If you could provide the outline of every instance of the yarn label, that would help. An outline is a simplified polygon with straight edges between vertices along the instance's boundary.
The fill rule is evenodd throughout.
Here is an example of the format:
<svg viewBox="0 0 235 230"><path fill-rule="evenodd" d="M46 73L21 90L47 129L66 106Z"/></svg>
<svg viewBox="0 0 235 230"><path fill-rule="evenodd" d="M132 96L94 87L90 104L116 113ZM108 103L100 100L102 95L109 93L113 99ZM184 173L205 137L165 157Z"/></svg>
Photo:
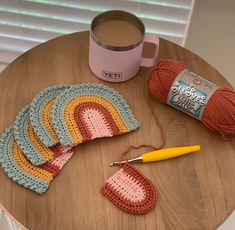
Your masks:
<svg viewBox="0 0 235 230"><path fill-rule="evenodd" d="M204 109L207 103L212 95L218 87L212 83L204 79L203 78L187 69L181 71L174 81L169 92L168 97L167 104L183 112L184 112L193 117L200 120Z"/></svg>

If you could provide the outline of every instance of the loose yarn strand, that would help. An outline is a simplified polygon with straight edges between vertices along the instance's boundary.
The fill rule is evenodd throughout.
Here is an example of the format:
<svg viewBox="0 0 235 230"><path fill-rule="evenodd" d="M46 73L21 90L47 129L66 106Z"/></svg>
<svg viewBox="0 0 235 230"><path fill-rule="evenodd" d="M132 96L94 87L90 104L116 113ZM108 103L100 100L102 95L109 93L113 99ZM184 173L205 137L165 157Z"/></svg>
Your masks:
<svg viewBox="0 0 235 230"><path fill-rule="evenodd" d="M161 149L165 146L166 140L164 130L162 126L161 126L157 116L152 105L148 102L147 103L149 106L151 113L154 118L155 122L157 126L160 131L160 136L161 142L160 146L156 146L149 144L142 144L137 146L131 145L123 152L121 154L119 160L120 161L122 160L124 156L128 154L131 150L136 149L144 148L149 147L153 149L153 150L157 150Z"/></svg>

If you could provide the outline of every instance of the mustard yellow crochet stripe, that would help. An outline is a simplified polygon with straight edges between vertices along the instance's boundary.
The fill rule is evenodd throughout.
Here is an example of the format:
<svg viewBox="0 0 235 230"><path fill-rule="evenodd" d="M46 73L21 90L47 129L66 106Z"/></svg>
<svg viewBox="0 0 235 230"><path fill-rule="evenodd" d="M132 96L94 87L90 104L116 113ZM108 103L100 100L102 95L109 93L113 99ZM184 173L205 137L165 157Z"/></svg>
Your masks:
<svg viewBox="0 0 235 230"><path fill-rule="evenodd" d="M81 95L83 96L78 96L70 101L68 103L65 108L64 113L64 119L68 128L74 144L78 144L82 142L82 136L77 127L76 120L75 122L74 115L74 111L77 105L88 102L91 102L96 103L103 106L104 108L108 110L115 123L119 129L120 132L123 133L128 132L128 128L121 116L114 106L108 101L98 96L92 95Z"/></svg>
<svg viewBox="0 0 235 230"><path fill-rule="evenodd" d="M56 98L55 96L54 98L49 101L48 102L45 106L43 110L43 123L45 127L46 127L50 134L56 144L59 143L59 140L56 134L52 125L51 114L52 107L54 102Z"/></svg>
<svg viewBox="0 0 235 230"><path fill-rule="evenodd" d="M45 170L40 168L33 165L27 160L17 144L16 143L14 140L12 151L13 157L17 164L22 170L26 172L32 176L36 177L49 183L51 182L53 178L53 174Z"/></svg>
<svg viewBox="0 0 235 230"><path fill-rule="evenodd" d="M45 162L46 162L54 158L54 154L50 149L45 147L38 137L34 130L32 125L30 121L28 128L28 132L30 139L36 148L38 150L45 160Z"/></svg>

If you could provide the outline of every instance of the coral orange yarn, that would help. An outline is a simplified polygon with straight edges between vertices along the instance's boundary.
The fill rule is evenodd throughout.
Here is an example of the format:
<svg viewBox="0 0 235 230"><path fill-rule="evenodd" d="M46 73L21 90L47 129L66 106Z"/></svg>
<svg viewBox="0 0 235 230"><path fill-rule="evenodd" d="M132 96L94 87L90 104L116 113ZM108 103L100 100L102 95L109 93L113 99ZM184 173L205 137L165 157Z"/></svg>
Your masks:
<svg viewBox="0 0 235 230"><path fill-rule="evenodd" d="M221 87L216 90L211 97L208 102L204 110L201 118L201 122L208 128L214 132L218 133L225 139L231 139L235 137L235 94L234 90L227 87ZM185 69L185 65L179 61L175 60L165 59L167 60L159 60L147 80L147 84L150 94L158 101L162 103L166 104L167 102L168 93L171 87L173 82L179 73Z"/></svg>

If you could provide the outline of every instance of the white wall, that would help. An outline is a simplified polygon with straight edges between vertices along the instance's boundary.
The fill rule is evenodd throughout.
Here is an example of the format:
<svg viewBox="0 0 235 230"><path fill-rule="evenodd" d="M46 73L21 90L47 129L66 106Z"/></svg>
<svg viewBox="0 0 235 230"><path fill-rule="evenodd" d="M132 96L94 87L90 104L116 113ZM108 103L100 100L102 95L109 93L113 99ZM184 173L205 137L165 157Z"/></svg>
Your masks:
<svg viewBox="0 0 235 230"><path fill-rule="evenodd" d="M192 16L187 38L185 43L185 47L191 50L200 56L208 62L213 66L235 87L235 0L195 0L194 10Z"/></svg>

